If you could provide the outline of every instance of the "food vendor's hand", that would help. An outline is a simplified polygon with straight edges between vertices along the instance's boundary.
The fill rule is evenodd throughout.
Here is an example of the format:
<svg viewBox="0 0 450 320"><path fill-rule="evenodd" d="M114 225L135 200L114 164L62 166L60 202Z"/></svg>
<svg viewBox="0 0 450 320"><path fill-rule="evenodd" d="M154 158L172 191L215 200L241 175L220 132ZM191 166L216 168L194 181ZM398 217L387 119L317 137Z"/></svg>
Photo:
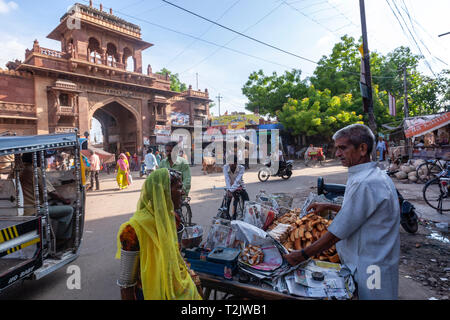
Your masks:
<svg viewBox="0 0 450 320"><path fill-rule="evenodd" d="M312 209L312 211L314 214L318 214L325 211L330 209L328 204L322 203L313 203L308 207L306 211L309 213Z"/></svg>
<svg viewBox="0 0 450 320"><path fill-rule="evenodd" d="M287 261L291 266L295 266L304 261L305 261L304 257L302 256L301 251L295 251L289 254L283 255L283 258L287 260Z"/></svg>

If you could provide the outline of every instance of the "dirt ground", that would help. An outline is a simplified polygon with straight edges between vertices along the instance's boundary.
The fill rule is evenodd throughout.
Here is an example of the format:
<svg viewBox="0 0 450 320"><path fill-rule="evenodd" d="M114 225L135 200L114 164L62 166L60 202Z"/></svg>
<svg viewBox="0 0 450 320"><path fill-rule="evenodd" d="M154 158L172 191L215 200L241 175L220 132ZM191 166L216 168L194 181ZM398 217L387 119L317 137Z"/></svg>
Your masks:
<svg viewBox="0 0 450 320"><path fill-rule="evenodd" d="M435 230L434 224L426 220L422 220L417 233L413 235L401 230L401 253L399 271L401 277L413 280L430 291L433 297L440 300L449 300L450 292L450 269L449 267L450 247L448 240L444 243L445 235ZM442 240L432 239L432 234L436 237L441 237Z"/></svg>

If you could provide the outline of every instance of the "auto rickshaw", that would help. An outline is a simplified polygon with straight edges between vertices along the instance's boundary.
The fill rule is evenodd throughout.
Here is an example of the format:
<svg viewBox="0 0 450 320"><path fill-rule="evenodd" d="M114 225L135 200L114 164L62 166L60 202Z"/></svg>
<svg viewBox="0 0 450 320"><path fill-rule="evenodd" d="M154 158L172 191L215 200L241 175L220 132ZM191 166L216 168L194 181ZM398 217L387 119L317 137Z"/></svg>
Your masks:
<svg viewBox="0 0 450 320"><path fill-rule="evenodd" d="M33 136L0 136L0 292L21 280L38 280L77 259L82 240L85 212L85 176L84 165L80 158L80 142L77 132L73 133ZM52 189L66 199L65 208L72 208L70 216L63 212L56 216L54 209L59 205L58 201L51 198L52 193L47 192L51 184ZM61 221L64 221L65 238L60 238ZM29 203L30 196L35 199L33 205ZM24 162L25 157L30 162ZM29 188L31 182L33 188Z"/></svg>

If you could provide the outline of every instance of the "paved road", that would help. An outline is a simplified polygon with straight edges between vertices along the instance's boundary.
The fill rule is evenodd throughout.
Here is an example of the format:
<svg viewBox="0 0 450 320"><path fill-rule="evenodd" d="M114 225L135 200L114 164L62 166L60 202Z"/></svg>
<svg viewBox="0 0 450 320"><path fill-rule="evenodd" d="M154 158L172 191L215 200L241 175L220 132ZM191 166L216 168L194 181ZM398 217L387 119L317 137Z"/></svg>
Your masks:
<svg viewBox="0 0 450 320"><path fill-rule="evenodd" d="M28 281L14 286L0 295L0 299L36 299L69 300L94 299L101 300L120 299L119 291L115 284L119 270L119 261L114 259L116 248L116 234L119 226L130 218L134 212L144 180L135 178L134 183L128 190L118 191L113 176L103 176L101 183L102 191L96 191L88 194L85 232L80 257L72 264L80 267L81 273L81 290L68 290L66 283L70 275L66 273L66 267L38 281ZM326 182L335 183L345 183L347 176L347 169L329 162L325 167L317 168L305 168L301 165L295 168L293 177L286 182L280 178L272 178L267 182L263 184L258 181L256 169L251 170L245 174L245 181L250 198L254 200L258 192L262 189L270 193L283 192L295 193L299 200L294 205L301 206L304 200L310 192L316 192L317 176L324 176ZM225 182L221 173L204 176L199 167L193 167L192 171L193 177L191 195L192 199L193 221L208 228L220 205L224 192L220 190L212 190L214 186L223 187ZM412 299L426 299L429 293L411 280L401 279L400 297Z"/></svg>

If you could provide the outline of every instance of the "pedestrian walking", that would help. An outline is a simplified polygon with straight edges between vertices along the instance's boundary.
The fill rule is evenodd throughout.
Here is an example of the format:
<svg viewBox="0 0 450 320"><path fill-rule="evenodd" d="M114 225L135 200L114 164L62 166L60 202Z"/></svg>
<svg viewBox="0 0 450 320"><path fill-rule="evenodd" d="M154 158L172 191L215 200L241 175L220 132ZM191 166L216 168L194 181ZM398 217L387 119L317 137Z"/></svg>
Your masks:
<svg viewBox="0 0 450 320"><path fill-rule="evenodd" d="M386 144L382 137L379 137L379 140L376 147L376 151L380 154L379 155L378 161L384 161L384 155L386 151Z"/></svg>
<svg viewBox="0 0 450 320"><path fill-rule="evenodd" d="M123 154L120 154L116 169L117 173L116 180L118 184L120 190L126 189L131 184L129 178L129 166L126 155L122 153Z"/></svg>
<svg viewBox="0 0 450 320"><path fill-rule="evenodd" d="M90 165L89 170L90 168L90 189L93 190L94 186L94 179L95 177L96 191L100 190L99 175L100 170L101 168L101 164L99 156L92 150L90 150L90 160L89 158Z"/></svg>

